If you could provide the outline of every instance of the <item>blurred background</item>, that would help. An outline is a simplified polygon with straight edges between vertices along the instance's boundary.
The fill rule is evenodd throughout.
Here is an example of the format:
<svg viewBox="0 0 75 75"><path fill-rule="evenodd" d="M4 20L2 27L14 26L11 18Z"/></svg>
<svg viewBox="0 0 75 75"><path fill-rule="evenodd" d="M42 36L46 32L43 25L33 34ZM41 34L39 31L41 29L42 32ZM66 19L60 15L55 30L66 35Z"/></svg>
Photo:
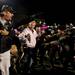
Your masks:
<svg viewBox="0 0 75 75"><path fill-rule="evenodd" d="M63 1L58 1L48 0L50 1L46 0L0 0L0 8L3 4L7 4L13 7L16 12L17 15L15 15L16 18L15 19L19 18L18 19L22 18L26 16L30 16L33 15L34 16L38 14L37 18L38 17L41 18L45 18L47 23L50 23L48 24L56 22L59 23L64 24L65 23L69 23L70 22L75 23L75 17L74 6L74 2L70 1L72 2L68 1L67 2Z"/></svg>

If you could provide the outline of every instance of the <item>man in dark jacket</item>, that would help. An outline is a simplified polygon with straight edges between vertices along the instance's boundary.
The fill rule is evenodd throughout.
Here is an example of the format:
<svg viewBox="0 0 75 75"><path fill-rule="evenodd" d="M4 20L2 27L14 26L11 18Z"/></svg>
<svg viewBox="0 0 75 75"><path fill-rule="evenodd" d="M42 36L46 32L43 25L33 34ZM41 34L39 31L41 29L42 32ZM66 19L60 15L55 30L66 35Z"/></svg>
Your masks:
<svg viewBox="0 0 75 75"><path fill-rule="evenodd" d="M9 28L10 30L9 26L10 27L9 25L11 24L11 21L14 14L13 13L13 9L7 5L3 5L1 10L0 17L0 67L1 75L9 75L10 59L10 50L12 45L13 47L13 42L11 36L10 38L10 33ZM6 24L7 23L9 24Z"/></svg>

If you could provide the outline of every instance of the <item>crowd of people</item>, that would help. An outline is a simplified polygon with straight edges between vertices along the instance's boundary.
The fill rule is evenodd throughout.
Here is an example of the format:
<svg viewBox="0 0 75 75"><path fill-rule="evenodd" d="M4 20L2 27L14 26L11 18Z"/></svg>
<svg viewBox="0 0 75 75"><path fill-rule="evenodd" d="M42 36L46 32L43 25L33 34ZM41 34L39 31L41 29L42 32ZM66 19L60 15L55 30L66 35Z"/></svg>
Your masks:
<svg viewBox="0 0 75 75"><path fill-rule="evenodd" d="M72 23L64 25L62 25L54 23L54 25L46 25L45 21L42 22L41 19L38 23L35 19L31 18L28 18L26 22L24 22L23 28L19 26L17 28L13 28L12 21L13 23L12 19L14 15L14 11L11 7L7 5L3 5L0 14L0 71L1 75L11 75L9 74L10 70L8 69L12 68L16 71L14 72L20 72L21 74L21 71L25 73L30 73L32 69L33 66L36 65L40 64L40 66L44 66L44 63L47 56L48 58L48 63L51 64L50 68L54 68L54 65L57 60L55 59L58 59L63 66L64 69L67 69L69 63L71 63L72 67L75 68L75 28L73 24ZM37 59L38 57L39 59L39 60Z"/></svg>

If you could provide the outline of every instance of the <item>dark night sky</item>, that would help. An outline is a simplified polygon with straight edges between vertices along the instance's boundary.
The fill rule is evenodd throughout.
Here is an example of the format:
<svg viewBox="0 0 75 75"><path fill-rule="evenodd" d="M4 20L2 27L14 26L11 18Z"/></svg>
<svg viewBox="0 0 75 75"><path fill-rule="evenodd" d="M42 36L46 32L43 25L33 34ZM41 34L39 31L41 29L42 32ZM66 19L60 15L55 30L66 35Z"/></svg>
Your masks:
<svg viewBox="0 0 75 75"><path fill-rule="evenodd" d="M23 7L28 9L28 13L31 14L35 14L41 12L43 12L43 14L45 17L46 19L47 17L47 20L51 19L49 20L54 20L60 22L58 21L62 22L60 21L65 22L74 22L75 16L75 11L74 13L75 5L73 2L67 1L69 2L62 1L58 1L54 0L56 1L50 0L19 0L20 3Z"/></svg>
<svg viewBox="0 0 75 75"><path fill-rule="evenodd" d="M62 1L58 1L54 0L56 1L50 0L2 0L2 3L1 2L0 0L1 5L2 4L4 3L4 4L8 4L14 7L17 13L17 15L23 17L21 16L27 15L31 15L36 14L41 12L43 13L39 15L43 15L47 20L54 20L60 22L62 21L63 22L67 21L65 22L69 21L70 23L72 20L72 23L75 19L75 11L74 13L75 6L73 2L69 2L68 0L68 2Z"/></svg>

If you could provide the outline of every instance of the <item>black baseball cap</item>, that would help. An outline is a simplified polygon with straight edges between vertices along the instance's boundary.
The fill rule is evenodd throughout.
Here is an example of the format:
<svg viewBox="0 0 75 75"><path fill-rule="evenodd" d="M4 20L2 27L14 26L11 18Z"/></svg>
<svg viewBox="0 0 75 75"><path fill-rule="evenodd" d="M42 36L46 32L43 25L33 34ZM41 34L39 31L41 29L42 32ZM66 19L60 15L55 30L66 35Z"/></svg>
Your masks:
<svg viewBox="0 0 75 75"><path fill-rule="evenodd" d="M20 22L24 24L27 24L32 21L35 21L35 19L30 17L25 17L21 19Z"/></svg>

